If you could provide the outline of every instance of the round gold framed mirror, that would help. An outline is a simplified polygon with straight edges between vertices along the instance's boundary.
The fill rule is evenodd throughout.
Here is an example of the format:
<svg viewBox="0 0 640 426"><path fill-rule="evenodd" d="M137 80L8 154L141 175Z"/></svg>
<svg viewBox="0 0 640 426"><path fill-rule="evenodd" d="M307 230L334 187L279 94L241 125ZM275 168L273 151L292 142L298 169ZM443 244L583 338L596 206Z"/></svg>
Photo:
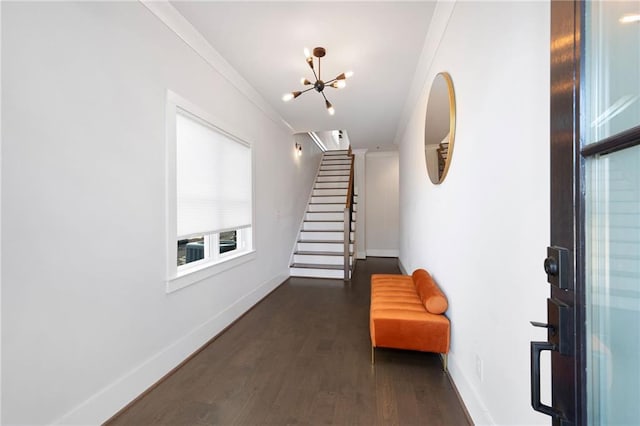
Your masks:
<svg viewBox="0 0 640 426"><path fill-rule="evenodd" d="M456 112L455 93L451 76L446 72L440 72L435 77L431 86L427 106L425 121L425 155L428 175L432 183L439 184L444 181L450 166L453 153L455 136Z"/></svg>

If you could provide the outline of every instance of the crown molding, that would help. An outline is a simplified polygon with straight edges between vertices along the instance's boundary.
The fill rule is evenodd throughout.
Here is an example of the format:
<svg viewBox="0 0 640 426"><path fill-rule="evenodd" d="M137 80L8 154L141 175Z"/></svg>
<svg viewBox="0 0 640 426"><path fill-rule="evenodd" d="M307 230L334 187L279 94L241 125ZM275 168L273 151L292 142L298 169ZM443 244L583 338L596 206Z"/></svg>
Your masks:
<svg viewBox="0 0 640 426"><path fill-rule="evenodd" d="M289 133L294 133L292 126L282 118L268 102L235 70L195 27L166 0L138 0L202 58L269 118L278 125L284 127Z"/></svg>

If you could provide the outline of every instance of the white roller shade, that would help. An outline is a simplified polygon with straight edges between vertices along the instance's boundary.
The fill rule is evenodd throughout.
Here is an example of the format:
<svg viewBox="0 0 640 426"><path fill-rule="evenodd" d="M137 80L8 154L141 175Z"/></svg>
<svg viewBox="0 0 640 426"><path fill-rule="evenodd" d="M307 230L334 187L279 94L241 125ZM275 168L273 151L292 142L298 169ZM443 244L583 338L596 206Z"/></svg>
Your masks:
<svg viewBox="0 0 640 426"><path fill-rule="evenodd" d="M177 181L177 233L178 239L233 229L237 229L251 226L252 216L252 207L251 150L249 146L224 134L197 118L179 109L176 115Z"/></svg>

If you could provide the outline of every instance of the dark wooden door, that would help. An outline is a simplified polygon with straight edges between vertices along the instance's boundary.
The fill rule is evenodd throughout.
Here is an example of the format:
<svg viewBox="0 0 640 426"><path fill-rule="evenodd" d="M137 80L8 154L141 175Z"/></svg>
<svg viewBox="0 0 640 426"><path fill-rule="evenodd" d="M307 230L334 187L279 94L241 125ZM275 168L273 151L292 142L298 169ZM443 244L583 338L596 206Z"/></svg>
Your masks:
<svg viewBox="0 0 640 426"><path fill-rule="evenodd" d="M531 343L532 399L533 408L552 417L554 425L611 424L640 424L640 410L637 403L640 392L640 369L635 361L640 346L640 210L640 62L640 2L583 2L551 1L551 136L550 141L551 179L550 244L544 264L550 286L546 323L532 323L548 329L548 341ZM540 402L540 352L549 350L551 354L552 398L550 407Z"/></svg>
<svg viewBox="0 0 640 426"><path fill-rule="evenodd" d="M581 275L583 255L580 232L583 208L581 185L583 163L579 153L579 118L580 44L581 17L580 6L577 2L553 1L551 5L551 119L550 123L551 217L550 244L544 264L550 286L550 296L547 302L547 320L545 324L533 323L538 326L546 326L548 330L548 342L532 342L532 405L536 410L552 416L554 425L580 423L580 386L579 327L575 327L580 321L579 296ZM540 403L540 352L544 350L551 350L552 388L551 407Z"/></svg>

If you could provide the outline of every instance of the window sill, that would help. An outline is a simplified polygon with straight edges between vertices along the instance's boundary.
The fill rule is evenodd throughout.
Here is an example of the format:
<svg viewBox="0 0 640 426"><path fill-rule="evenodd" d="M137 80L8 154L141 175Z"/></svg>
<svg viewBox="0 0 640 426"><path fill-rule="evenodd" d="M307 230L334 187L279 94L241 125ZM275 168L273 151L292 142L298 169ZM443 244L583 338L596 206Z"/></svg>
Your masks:
<svg viewBox="0 0 640 426"><path fill-rule="evenodd" d="M171 293L213 276L252 260L256 259L256 254L255 250L252 250L226 256L215 263L209 263L196 267L178 272L176 277L168 279L166 283L166 293Z"/></svg>

